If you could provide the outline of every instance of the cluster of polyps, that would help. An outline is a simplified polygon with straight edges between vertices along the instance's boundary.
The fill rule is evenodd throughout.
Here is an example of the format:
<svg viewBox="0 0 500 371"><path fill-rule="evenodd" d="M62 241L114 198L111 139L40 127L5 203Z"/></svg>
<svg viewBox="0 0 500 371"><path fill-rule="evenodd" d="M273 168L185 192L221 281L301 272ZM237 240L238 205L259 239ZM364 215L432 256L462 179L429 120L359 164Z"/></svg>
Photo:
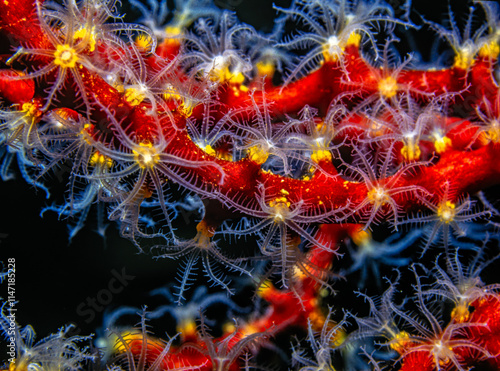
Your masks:
<svg viewBox="0 0 500 371"><path fill-rule="evenodd" d="M395 18L392 7L380 1L297 0L288 8L278 8L278 25L296 25L298 32L279 26L268 36L238 21L234 13L220 11L206 1L178 3L172 19L167 25L167 3L133 4L143 12L143 25L123 23L115 1L95 0L52 2L17 0L0 3L0 31L10 38L9 57L3 60L0 78L1 110L2 178L11 177L10 161L16 158L25 179L49 193L49 174L68 165L68 189L64 202L46 208L68 218L73 238L94 206L105 207L109 219L117 222L121 232L143 251L160 250L160 257L182 259L174 294L180 304L196 279L198 261L210 283L232 295L231 273L243 274L270 306L264 313L254 312L216 340L209 333L202 315L200 331L195 331L195 313L180 326L182 345L152 339L146 334L145 313L139 331L113 332L118 340L107 361L111 369L224 368L250 367L249 353L260 351L255 342L295 326L307 329L310 352L295 345L290 355L293 365L310 369L351 362L353 368L384 367L374 350L385 350L381 360L409 369L420 363L431 369L464 369L478 362L498 363L497 288L477 281L471 286L486 293L466 300L447 293L440 278L446 270L455 275L457 264L438 265L458 259L458 248L471 250L476 260L487 256L491 244L497 241L496 209L487 189L500 181L499 93L494 77L499 52L498 9L490 2L477 2L461 32L451 16L443 25L424 21L453 55L452 64L425 69L410 68L411 58L396 63L393 50L397 34L414 27L410 7L404 19ZM333 277L346 272L348 282L357 282L354 274L361 269L363 286L371 272L379 283L384 266L402 266L421 254L437 261L438 289L417 279L416 293L400 305L386 292L379 307L370 298L371 317L354 316L359 329L332 324L333 313L326 314L321 300L328 300ZM450 319L427 303L436 296L454 306ZM335 303L338 312L353 310L351 303ZM183 220L197 221L181 233L178 228ZM393 233L386 241L375 240L374 234ZM243 250L241 236L254 236ZM33 367L44 367L43 359L33 361ZM395 322L406 322L408 328L400 329ZM344 248L353 253L341 257ZM421 239L423 250L414 243ZM408 314L416 308L420 315ZM60 352L53 357L68 357Z"/></svg>

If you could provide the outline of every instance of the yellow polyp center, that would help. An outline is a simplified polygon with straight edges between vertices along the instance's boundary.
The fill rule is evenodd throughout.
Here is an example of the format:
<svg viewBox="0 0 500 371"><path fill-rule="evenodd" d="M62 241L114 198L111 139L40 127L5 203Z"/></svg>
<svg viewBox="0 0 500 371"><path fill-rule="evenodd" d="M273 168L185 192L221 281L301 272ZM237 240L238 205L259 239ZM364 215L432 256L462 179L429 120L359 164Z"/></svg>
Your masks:
<svg viewBox="0 0 500 371"><path fill-rule="evenodd" d="M258 61L255 66L257 70L257 74L260 76L266 76L270 78L274 76L275 71L275 67L274 63L270 62L262 61Z"/></svg>
<svg viewBox="0 0 500 371"><path fill-rule="evenodd" d="M485 58L493 59L497 59L500 53L500 46L496 40L492 40L492 41L486 43L480 48L478 53L480 57Z"/></svg>
<svg viewBox="0 0 500 371"><path fill-rule="evenodd" d="M369 243L372 239L372 235L370 231L360 229L356 231L351 235L351 237L352 241L358 246L365 245Z"/></svg>
<svg viewBox="0 0 500 371"><path fill-rule="evenodd" d="M318 136L324 136L328 134L329 127L323 122L321 122L317 124L315 128L315 134Z"/></svg>
<svg viewBox="0 0 500 371"><path fill-rule="evenodd" d="M441 154L448 150L452 145L452 143L451 139L445 136L443 137L437 137L434 142L435 149L438 154Z"/></svg>
<svg viewBox="0 0 500 371"><path fill-rule="evenodd" d="M452 311L451 316L452 320L453 320L458 323L463 323L468 321L470 317L470 312L468 306L468 304L464 302L460 302Z"/></svg>
<svg viewBox="0 0 500 371"><path fill-rule="evenodd" d="M232 322L227 322L223 324L222 328L223 334L231 334L235 332L236 331L236 327L234 323Z"/></svg>
<svg viewBox="0 0 500 371"><path fill-rule="evenodd" d="M160 156L154 147L149 143L140 143L138 147L133 151L134 158L135 160L141 168L151 168L155 166L160 160Z"/></svg>
<svg viewBox="0 0 500 371"><path fill-rule="evenodd" d="M207 75L212 81L217 82L223 83L228 82L234 84L241 84L245 81L245 76L240 72L232 72L229 67L230 66L225 66L223 60L218 67L216 63L214 68L209 71Z"/></svg>
<svg viewBox="0 0 500 371"><path fill-rule="evenodd" d="M89 165L92 166L99 166L104 167L108 169L112 167L113 165L113 160L109 157L102 154L97 151L92 154L92 155L89 160Z"/></svg>
<svg viewBox="0 0 500 371"><path fill-rule="evenodd" d="M135 39L135 43L137 47L141 50L145 51L147 50L151 50L153 42L153 40L151 36L147 34L143 33L144 34L139 34Z"/></svg>
<svg viewBox="0 0 500 371"><path fill-rule="evenodd" d="M192 337L196 335L196 322L192 319L188 318L180 321L176 328L177 332L182 334L184 338L188 337Z"/></svg>
<svg viewBox="0 0 500 371"><path fill-rule="evenodd" d="M378 88L379 92L382 96L386 98L390 98L394 97L397 93L398 89L398 84L396 79L391 76L388 76L388 77L381 79L378 84Z"/></svg>
<svg viewBox="0 0 500 371"><path fill-rule="evenodd" d="M26 113L26 116L33 118L40 116L43 113L39 110L39 106L35 104L28 102L26 103L24 103L21 108L21 111Z"/></svg>
<svg viewBox="0 0 500 371"><path fill-rule="evenodd" d="M228 78L226 80L231 82L232 83L237 84L241 84L244 82L245 78L245 76L240 72L239 72L235 74L230 72L230 75L227 75Z"/></svg>
<svg viewBox="0 0 500 371"><path fill-rule="evenodd" d="M208 144L203 147L200 147L204 152L211 156L216 156L216 152L214 148L210 145Z"/></svg>
<svg viewBox="0 0 500 371"><path fill-rule="evenodd" d="M410 342L410 338L409 334L405 331L400 331L390 342L390 348L391 348L400 354L404 353L405 349Z"/></svg>
<svg viewBox="0 0 500 371"><path fill-rule="evenodd" d="M265 299L267 297L271 296L276 290L274 286L271 281L267 280L266 280L258 287L257 292L256 292L258 296Z"/></svg>
<svg viewBox="0 0 500 371"><path fill-rule="evenodd" d="M314 138L311 144L313 151L311 155L311 159L318 164L321 161L332 161L332 155L329 150L329 146L331 141L334 136L334 131L331 126L328 125L323 122L319 122L313 131L313 136Z"/></svg>
<svg viewBox="0 0 500 371"><path fill-rule="evenodd" d="M168 82L165 86L163 95L164 99L169 100L167 99L180 100L181 98L181 96L177 90L178 89L175 89L173 85L169 83Z"/></svg>
<svg viewBox="0 0 500 371"><path fill-rule="evenodd" d="M86 28L81 28L74 33L73 37L75 41L80 40L85 40L87 43L89 52L91 52L95 51L96 41L95 30L95 26L93 26L90 30L90 31Z"/></svg>
<svg viewBox="0 0 500 371"><path fill-rule="evenodd" d="M248 158L252 161L256 162L258 164L262 164L266 162L269 156L269 153L261 146L253 146L255 147L250 147L248 150Z"/></svg>
<svg viewBox="0 0 500 371"><path fill-rule="evenodd" d="M241 329L240 331L241 333L241 338L245 338L246 337L257 333L260 331L259 327L256 326L250 323L246 323Z"/></svg>
<svg viewBox="0 0 500 371"><path fill-rule="evenodd" d="M347 42L346 41L346 46L352 46L359 47L361 40L362 35L356 32L352 32L349 36Z"/></svg>
<svg viewBox="0 0 500 371"><path fill-rule="evenodd" d="M355 32L351 32L346 42L343 37L339 38L335 35L330 36L326 42L322 46L322 54L325 62L329 63L332 62L336 62L342 57L347 46L354 46L359 47L361 39L361 35Z"/></svg>
<svg viewBox="0 0 500 371"><path fill-rule="evenodd" d="M142 92L135 88L127 88L124 93L124 97L127 102L132 106L136 106L142 103L142 102L145 98L145 96Z"/></svg>
<svg viewBox="0 0 500 371"><path fill-rule="evenodd" d="M54 64L61 66L63 68L75 68L76 64L79 59L78 55L74 49L70 45L66 44L60 44L56 46L56 50L54 53Z"/></svg>
<svg viewBox="0 0 500 371"><path fill-rule="evenodd" d="M291 204L286 197L285 193L283 196L275 198L269 202L269 206L273 209L272 212L273 217L276 222L281 222L285 220L287 215L289 211L289 208Z"/></svg>
<svg viewBox="0 0 500 371"><path fill-rule="evenodd" d="M421 155L421 151L417 143L409 142L401 148L401 153L403 157L406 161L415 161L419 160Z"/></svg>
<svg viewBox="0 0 500 371"><path fill-rule="evenodd" d="M192 115L194 107L194 105L184 102L177 107L177 112L178 112L185 117L188 117Z"/></svg>
<svg viewBox="0 0 500 371"><path fill-rule="evenodd" d="M317 306L318 302L317 300L314 300L311 304L317 308L314 308L309 315L309 319L311 323L311 324L315 330L318 330L322 328L325 322L325 316L322 312Z"/></svg>
<svg viewBox="0 0 500 371"><path fill-rule="evenodd" d="M178 26L167 26L165 29L165 33L171 37L174 37L170 40L179 44L180 44L180 40L177 37L181 35L182 35L182 28Z"/></svg>
<svg viewBox="0 0 500 371"><path fill-rule="evenodd" d="M194 108L197 104L195 100L182 96L176 88L171 84L167 83L164 89L163 98L166 100L174 100L180 102L177 108L177 112L181 114L186 117L191 116Z"/></svg>
<svg viewBox="0 0 500 371"><path fill-rule="evenodd" d="M455 56L454 63L453 67L465 70L469 69L474 63L475 52L473 47L470 45L466 45L459 50L458 50Z"/></svg>
<svg viewBox="0 0 500 371"><path fill-rule="evenodd" d="M385 204L386 204L389 199L389 197L386 192L382 187L375 187L367 193L367 197L369 201L377 206L381 206Z"/></svg>
<svg viewBox="0 0 500 371"><path fill-rule="evenodd" d="M87 144L92 145L93 145L93 139L90 133L89 134L89 129L91 129L92 124L85 124L83 128L80 132L80 134L83 139Z"/></svg>
<svg viewBox="0 0 500 371"><path fill-rule="evenodd" d="M481 133L480 139L483 144L487 144L491 142L496 143L500 143L500 124L498 120L494 119L489 125L488 130Z"/></svg>
<svg viewBox="0 0 500 371"><path fill-rule="evenodd" d="M315 151L311 154L311 158L315 163L319 163L323 161L332 161L332 156L330 151L324 150L317 150L319 151Z"/></svg>
<svg viewBox="0 0 500 371"><path fill-rule="evenodd" d="M441 221L447 223L453 221L455 214L455 204L449 201L446 201L441 203L439 207L438 206L437 214Z"/></svg>
<svg viewBox="0 0 500 371"><path fill-rule="evenodd" d="M214 228L208 226L205 220L203 220L198 223L196 227L197 233L194 239L194 240L200 247L204 247L208 248L211 243L210 239L214 236L215 232Z"/></svg>
<svg viewBox="0 0 500 371"><path fill-rule="evenodd" d="M337 38L338 37L334 35L329 37L328 41L324 44L323 43L322 51L324 62L335 62L339 60L340 56L339 54L343 54L342 53L344 49L340 44L340 40Z"/></svg>

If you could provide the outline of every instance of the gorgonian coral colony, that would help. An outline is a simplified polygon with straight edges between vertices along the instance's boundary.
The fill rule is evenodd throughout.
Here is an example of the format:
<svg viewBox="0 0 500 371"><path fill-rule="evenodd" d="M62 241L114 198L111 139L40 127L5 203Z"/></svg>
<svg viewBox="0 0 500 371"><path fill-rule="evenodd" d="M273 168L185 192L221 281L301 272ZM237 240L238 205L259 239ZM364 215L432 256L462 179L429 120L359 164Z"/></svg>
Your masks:
<svg viewBox="0 0 500 371"><path fill-rule="evenodd" d="M2 179L7 180L17 173L49 196L53 176L65 176L66 191L42 211L67 219L71 239L81 230L88 214L106 215L143 254L175 260L179 270L158 280L175 282L152 293L164 297L165 305L141 309L124 306L106 314L102 333L90 338L72 334L70 325L36 343L32 326L20 327L12 321L12 301L5 300L0 321L11 353L3 368L13 370L73 370L82 369L133 370L221 370L287 368L302 370L439 370L498 369L500 365L500 287L493 273L499 253L497 196L494 191L500 180L500 96L497 84L500 47L500 8L492 1L472 1L457 15L452 6L440 20L427 19L408 2L392 7L383 1L295 0L287 6L276 6L275 28L265 33L239 21L233 12L220 9L207 0L129 2L140 16L139 23L126 23L117 0L47 1L5 0L0 3L0 31L5 39L0 69ZM152 319L174 322L178 332L166 335L147 325ZM404 52L404 44L417 49L420 31L431 35L422 51ZM6 262L2 279L10 284L15 269ZM207 312L216 305L220 313L216 322ZM132 313L136 318L126 326L123 320ZM102 219L97 230L104 234L106 228Z"/></svg>

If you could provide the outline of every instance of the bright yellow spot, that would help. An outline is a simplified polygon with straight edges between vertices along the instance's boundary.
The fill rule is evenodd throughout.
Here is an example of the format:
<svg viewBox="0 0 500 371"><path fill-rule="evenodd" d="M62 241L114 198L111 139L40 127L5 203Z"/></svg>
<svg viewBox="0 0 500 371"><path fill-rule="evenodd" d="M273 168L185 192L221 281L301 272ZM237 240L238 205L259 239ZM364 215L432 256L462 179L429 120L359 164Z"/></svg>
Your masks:
<svg viewBox="0 0 500 371"><path fill-rule="evenodd" d="M27 117L34 118L40 116L42 112L39 110L39 106L35 104L28 102L27 102L22 105L21 110L23 112L25 112Z"/></svg>
<svg viewBox="0 0 500 371"><path fill-rule="evenodd" d="M390 345L391 348L400 354L403 354L405 351L405 349L410 342L410 339L409 334L405 331L401 331L391 340Z"/></svg>
<svg viewBox="0 0 500 371"><path fill-rule="evenodd" d="M260 297L265 299L265 298L270 296L274 291L275 293L275 288L271 282L272 281L267 280L261 284L257 290L257 295Z"/></svg>
<svg viewBox="0 0 500 371"><path fill-rule="evenodd" d="M224 324L223 324L222 328L223 332L223 334L231 334L235 332L236 331L236 327L234 323L232 322L228 322Z"/></svg>
<svg viewBox="0 0 500 371"><path fill-rule="evenodd" d="M177 112L181 114L186 117L191 116L194 108L199 102L195 100L181 95L177 89L171 84L167 83L164 88L163 98L166 100L174 100L180 102L177 108Z"/></svg>
<svg viewBox="0 0 500 371"><path fill-rule="evenodd" d="M315 163L319 163L322 161L332 161L332 156L330 151L324 150L317 150L319 151L315 151L311 154L311 158Z"/></svg>
<svg viewBox="0 0 500 371"><path fill-rule="evenodd" d="M480 48L478 53L480 57L485 58L497 59L499 54L500 54L500 46L496 40L492 40L492 41L486 43Z"/></svg>
<svg viewBox="0 0 500 371"><path fill-rule="evenodd" d="M255 147L250 147L248 150L248 158L252 161L256 162L258 164L262 164L266 162L268 158L269 154L262 146L253 146Z"/></svg>
<svg viewBox="0 0 500 371"><path fill-rule="evenodd" d="M500 143L500 124L498 120L494 119L489 125L488 130L481 133L480 140L483 144L487 144L491 142L496 143Z"/></svg>
<svg viewBox="0 0 500 371"><path fill-rule="evenodd" d="M324 60L324 62L337 62L343 50L344 49L339 46L339 41L336 36L331 36L328 42L324 44L323 45L322 52Z"/></svg>
<svg viewBox="0 0 500 371"><path fill-rule="evenodd" d="M360 229L356 231L351 235L351 237L352 241L358 246L365 245L369 243L372 239L372 235L370 231Z"/></svg>
<svg viewBox="0 0 500 371"><path fill-rule="evenodd" d="M421 151L418 145L412 141L409 141L408 143L401 148L401 153L403 157L406 161L414 161L419 160L421 155Z"/></svg>
<svg viewBox="0 0 500 371"><path fill-rule="evenodd" d="M451 319L458 323L463 323L468 321L470 316L470 312L468 308L468 304L465 302L461 302L453 309L451 315Z"/></svg>
<svg viewBox="0 0 500 371"><path fill-rule="evenodd" d="M453 67L465 70L469 69L474 63L475 51L473 47L469 45L467 45L456 51L456 53Z"/></svg>
<svg viewBox="0 0 500 371"><path fill-rule="evenodd" d="M63 68L74 68L79 58L76 52L70 45L66 44L62 45L60 44L56 46L56 50L54 53L54 64L61 66Z"/></svg>
<svg viewBox="0 0 500 371"><path fill-rule="evenodd" d="M173 37L172 41L179 43L180 43L178 38L174 38L182 35L182 28L178 26L167 26L165 29L165 33L171 37Z"/></svg>
<svg viewBox="0 0 500 371"><path fill-rule="evenodd" d="M442 137L436 137L434 143L435 148L437 153L440 154L444 153L449 148L450 148L452 144L451 139L445 136L440 136Z"/></svg>
<svg viewBox="0 0 500 371"><path fill-rule="evenodd" d="M111 168L113 164L113 160L110 157L103 155L97 151L92 154L92 155L89 160L89 164L90 166L94 166L99 165L109 169L110 168Z"/></svg>
<svg viewBox="0 0 500 371"><path fill-rule="evenodd" d="M232 83L238 84L242 84L244 82L245 78L245 76L240 72L235 74L234 73L230 73L230 77L226 79L229 81Z"/></svg>
<svg viewBox="0 0 500 371"><path fill-rule="evenodd" d="M313 151L311 155L311 159L318 164L321 161L332 161L332 156L329 150L329 146L334 136L334 131L332 125L327 125L323 122L319 122L314 129L312 134L314 139L312 140L311 145Z"/></svg>
<svg viewBox="0 0 500 371"><path fill-rule="evenodd" d="M153 40L151 36L145 33L138 35L135 40L135 43L138 48L144 51L149 50L151 50L153 42Z"/></svg>
<svg viewBox="0 0 500 371"><path fill-rule="evenodd" d="M355 32L352 32L346 41L344 37L339 37L335 35L330 36L326 42L322 46L322 51L324 62L336 62L342 57L346 47L351 45L359 47L361 39L361 35Z"/></svg>
<svg viewBox="0 0 500 371"><path fill-rule="evenodd" d="M273 77L275 72L275 67L274 63L270 62L262 61L260 61L256 63L257 75L262 76Z"/></svg>
<svg viewBox="0 0 500 371"><path fill-rule="evenodd" d="M172 84L168 83L167 83L164 88L164 92L163 95L164 99L168 100L169 99L180 100L181 98L181 96L177 90Z"/></svg>
<svg viewBox="0 0 500 371"><path fill-rule="evenodd" d="M274 208L275 207L280 207L286 205L286 207L288 207L292 204L287 200L287 198L283 196L284 197L278 197L274 199L269 202L269 206Z"/></svg>
<svg viewBox="0 0 500 371"><path fill-rule="evenodd" d="M369 201L377 206L381 206L385 204L389 201L389 197L386 192L384 188L380 187L375 187L367 193L367 197Z"/></svg>
<svg viewBox="0 0 500 371"><path fill-rule="evenodd" d="M177 111L185 117L188 117L192 115L193 111L193 110L195 106L191 104L189 104L189 102L184 101L184 102L180 104L177 108Z"/></svg>
<svg viewBox="0 0 500 371"><path fill-rule="evenodd" d="M194 320L189 318L190 319L185 319L180 321L176 328L177 332L181 333L183 337L191 337L195 336L197 332L196 323Z"/></svg>
<svg viewBox="0 0 500 371"><path fill-rule="evenodd" d="M449 201L444 201L446 202L441 202L440 206L438 207L437 214L441 221L447 223L452 222L454 218L455 214L455 204Z"/></svg>
<svg viewBox="0 0 500 371"><path fill-rule="evenodd" d="M95 30L95 26L93 26L90 31L86 28L81 28L74 33L73 37L75 41L78 40L85 40L89 47L89 51L92 52L95 50L96 43Z"/></svg>
<svg viewBox="0 0 500 371"><path fill-rule="evenodd" d="M157 164L160 160L160 156L155 148L149 143L140 143L138 147L136 147L133 151L134 158L135 160L141 168L151 168Z"/></svg>
<svg viewBox="0 0 500 371"><path fill-rule="evenodd" d="M216 155L216 151L215 150L211 145L208 144L201 149L205 150L203 151L209 155L214 156Z"/></svg>
<svg viewBox="0 0 500 371"><path fill-rule="evenodd" d="M349 36L349 37L346 43L346 46L350 46L350 45L354 46L359 47L361 39L361 34L360 34L356 32L352 32Z"/></svg>
<svg viewBox="0 0 500 371"><path fill-rule="evenodd" d="M240 72L231 72L228 66L223 66L219 67L215 66L214 68L209 71L207 75L212 81L217 82L223 83L227 82L235 84L241 84L245 81L245 76Z"/></svg>
<svg viewBox="0 0 500 371"><path fill-rule="evenodd" d="M93 145L93 139L90 133L89 134L89 129L91 129L93 125L86 123L80 132L80 134L85 142L90 145Z"/></svg>
<svg viewBox="0 0 500 371"><path fill-rule="evenodd" d="M254 325L248 324L247 322L241 329L241 337L244 338L248 336L252 335L259 332L259 328Z"/></svg>
<svg viewBox="0 0 500 371"><path fill-rule="evenodd" d="M378 84L378 89L381 95L386 98L391 98L395 96L398 90L398 84L396 79L391 76L388 76L388 77L381 79Z"/></svg>
<svg viewBox="0 0 500 371"><path fill-rule="evenodd" d="M285 196L281 196L283 197L278 197L274 199L269 202L269 206L273 209L273 216L275 221L277 222L281 222L285 220L287 214L288 214L291 203L289 202Z"/></svg>
<svg viewBox="0 0 500 371"><path fill-rule="evenodd" d="M135 106L139 105L145 98L145 97L144 93L139 90L135 88L127 88L124 93L124 97L125 99L130 105Z"/></svg>

